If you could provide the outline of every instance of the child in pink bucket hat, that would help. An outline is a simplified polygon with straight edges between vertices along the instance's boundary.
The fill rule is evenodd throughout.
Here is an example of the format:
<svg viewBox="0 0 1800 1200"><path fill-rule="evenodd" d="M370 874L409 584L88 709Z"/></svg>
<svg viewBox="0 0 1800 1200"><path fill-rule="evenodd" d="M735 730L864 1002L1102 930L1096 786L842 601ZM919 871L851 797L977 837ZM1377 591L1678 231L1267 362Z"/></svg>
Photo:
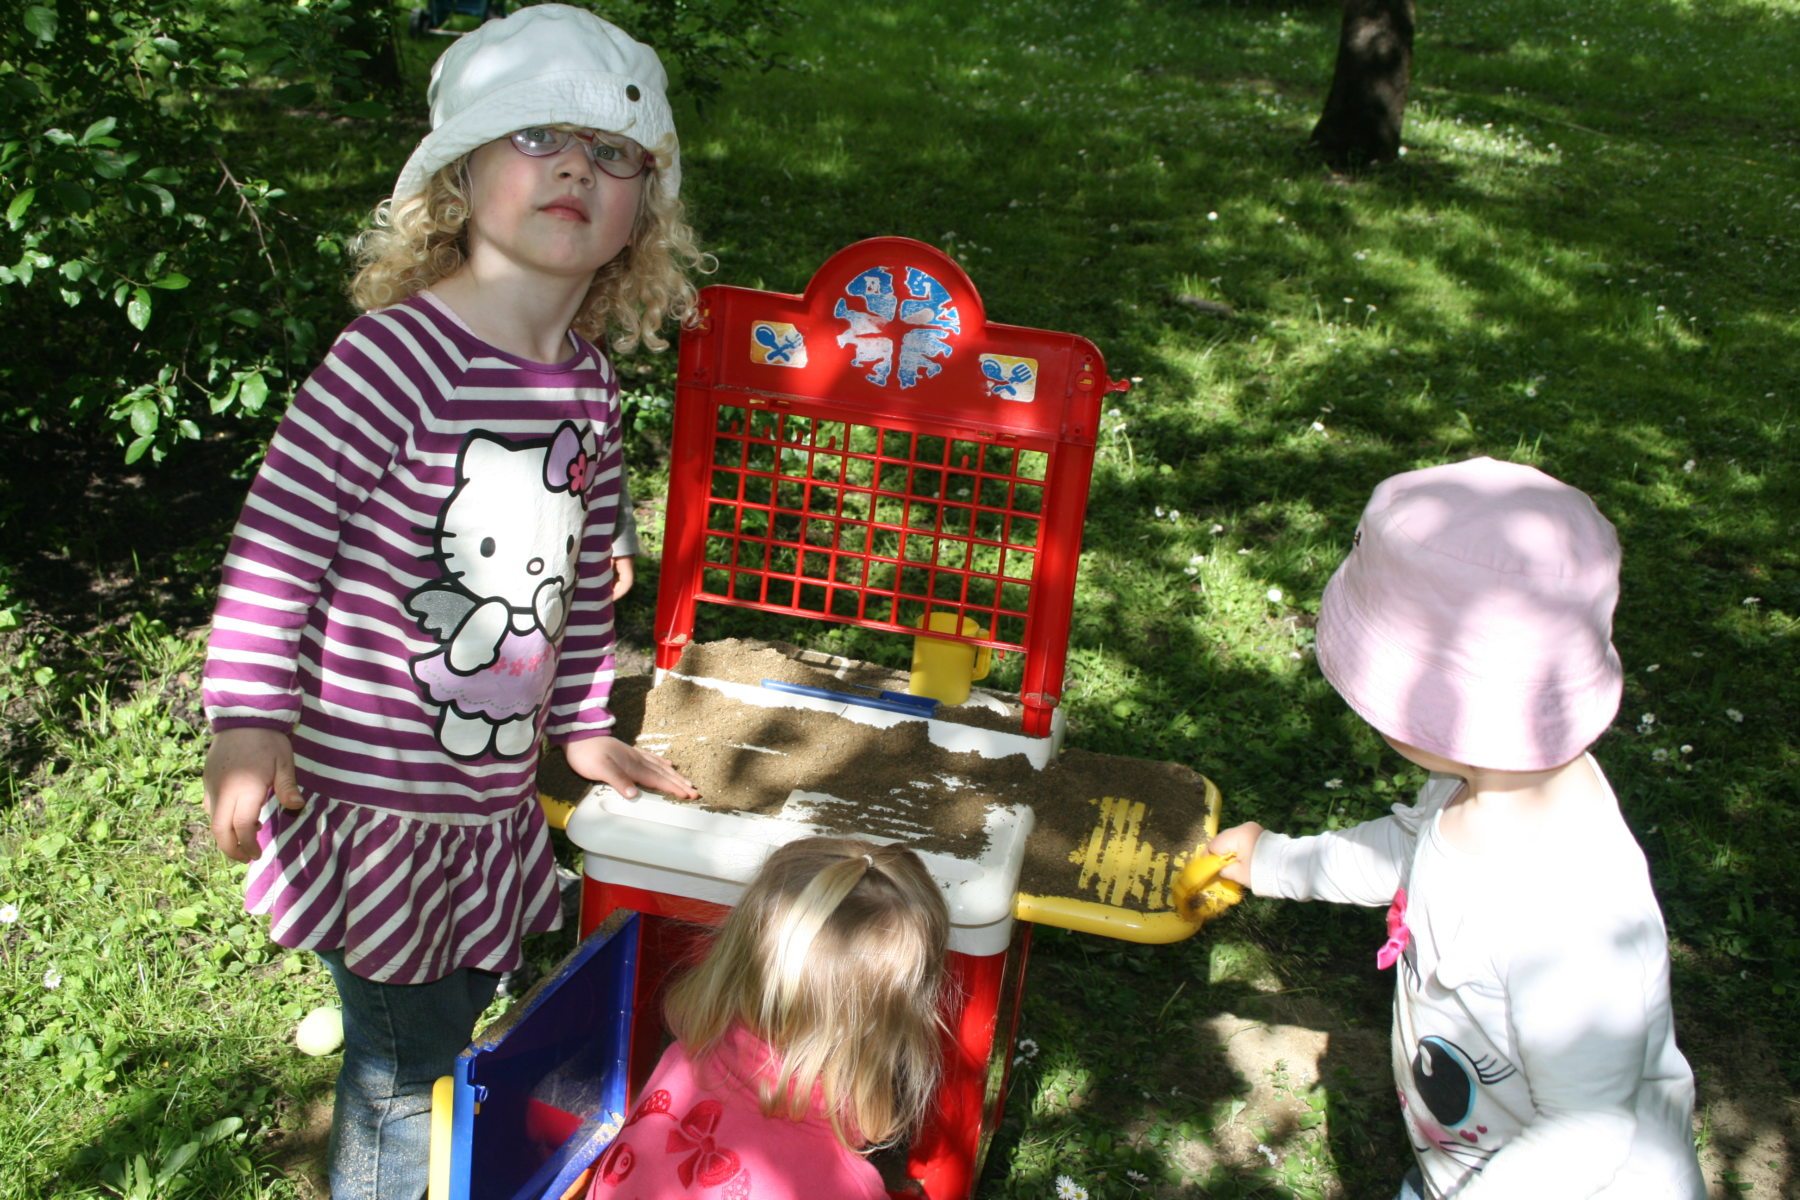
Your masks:
<svg viewBox="0 0 1800 1200"><path fill-rule="evenodd" d="M1379 484L1363 514L1351 552L1328 583L1319 612L1316 653L1327 680L1401 755L1432 772L1414 803L1354 829L1288 838L1251 822L1219 833L1210 850L1236 857L1224 875L1265 895L1387 907L1387 939L1375 954L1379 968L1397 967L1392 1043L1395 1079L1417 1165L1400 1188L1400 1199L1455 1196L1462 1200L1547 1195L1633 1200L1698 1200L1706 1194L1692 1143L1693 1075L1673 1039L1666 935L1644 858L1589 747L1609 725L1619 705L1623 672L1610 638L1621 561L1615 531L1586 495L1530 467L1482 459L1399 474Z"/></svg>

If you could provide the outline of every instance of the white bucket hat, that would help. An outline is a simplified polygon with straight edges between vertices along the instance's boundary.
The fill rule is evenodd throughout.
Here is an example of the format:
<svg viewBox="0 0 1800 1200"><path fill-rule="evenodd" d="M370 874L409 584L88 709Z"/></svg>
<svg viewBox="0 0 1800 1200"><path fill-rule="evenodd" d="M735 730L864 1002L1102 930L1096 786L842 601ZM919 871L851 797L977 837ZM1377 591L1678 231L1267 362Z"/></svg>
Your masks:
<svg viewBox="0 0 1800 1200"><path fill-rule="evenodd" d="M492 140L533 125L567 124L626 135L652 151L664 194L678 196L680 180L679 153L672 114L666 97L667 77L656 52L592 13L560 3L525 7L502 20L487 22L449 47L434 64L428 91L432 130L415 149L399 175L392 198L397 202L420 192L434 172Z"/></svg>

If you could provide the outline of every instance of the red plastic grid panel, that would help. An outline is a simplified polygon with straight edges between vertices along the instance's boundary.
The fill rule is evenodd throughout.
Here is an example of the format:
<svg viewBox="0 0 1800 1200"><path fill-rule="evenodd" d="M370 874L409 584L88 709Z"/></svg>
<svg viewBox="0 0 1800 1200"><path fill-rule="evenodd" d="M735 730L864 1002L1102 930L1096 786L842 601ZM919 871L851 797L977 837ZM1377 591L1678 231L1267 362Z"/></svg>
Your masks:
<svg viewBox="0 0 1800 1200"><path fill-rule="evenodd" d="M692 632L696 602L705 601L908 634L926 626L930 613L973 619L980 631L955 638L1026 656L1021 690L1028 733L1045 734L1061 690L1075 573L1102 393L1110 389L1098 351L1078 336L986 323L979 297L959 267L932 248L906 239L880 237L841 250L819 269L803 297L719 286L701 292L701 324L683 335L662 578L657 612L658 666L673 667ZM890 292L874 317L860 307L871 281L926 300L901 301Z"/></svg>
<svg viewBox="0 0 1800 1200"><path fill-rule="evenodd" d="M973 619L993 647L1023 651L1042 521L1047 453L984 442L722 404L715 422L700 600L737 603L906 633L925 627L928 612L946 612Z"/></svg>

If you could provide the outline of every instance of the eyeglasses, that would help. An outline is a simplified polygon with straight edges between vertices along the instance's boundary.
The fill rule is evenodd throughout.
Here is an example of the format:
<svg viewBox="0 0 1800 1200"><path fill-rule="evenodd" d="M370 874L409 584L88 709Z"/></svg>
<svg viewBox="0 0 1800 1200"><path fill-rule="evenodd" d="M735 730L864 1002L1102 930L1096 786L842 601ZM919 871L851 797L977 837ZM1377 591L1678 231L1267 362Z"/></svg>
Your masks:
<svg viewBox="0 0 1800 1200"><path fill-rule="evenodd" d="M595 166L615 179L633 179L656 165L654 156L634 140L614 134L590 130L581 131L553 126L537 126L518 130L510 135L511 144L520 152L531 157L549 157L565 152L573 139L582 142Z"/></svg>

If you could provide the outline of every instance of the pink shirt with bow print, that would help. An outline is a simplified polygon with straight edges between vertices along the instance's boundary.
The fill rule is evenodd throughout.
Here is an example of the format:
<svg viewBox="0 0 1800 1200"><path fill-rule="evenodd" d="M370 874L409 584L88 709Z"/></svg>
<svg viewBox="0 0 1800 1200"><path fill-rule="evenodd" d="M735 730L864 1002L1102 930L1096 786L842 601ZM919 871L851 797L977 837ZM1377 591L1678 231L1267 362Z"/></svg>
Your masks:
<svg viewBox="0 0 1800 1200"><path fill-rule="evenodd" d="M739 1027L731 1032L705 1069L697 1068L680 1042L667 1048L629 1120L597 1164L587 1200L814 1200L820 1196L852 1200L886 1200L887 1193L875 1168L840 1142L818 1106L805 1121L763 1115L753 1081L762 1073L769 1056L765 1044Z"/></svg>

